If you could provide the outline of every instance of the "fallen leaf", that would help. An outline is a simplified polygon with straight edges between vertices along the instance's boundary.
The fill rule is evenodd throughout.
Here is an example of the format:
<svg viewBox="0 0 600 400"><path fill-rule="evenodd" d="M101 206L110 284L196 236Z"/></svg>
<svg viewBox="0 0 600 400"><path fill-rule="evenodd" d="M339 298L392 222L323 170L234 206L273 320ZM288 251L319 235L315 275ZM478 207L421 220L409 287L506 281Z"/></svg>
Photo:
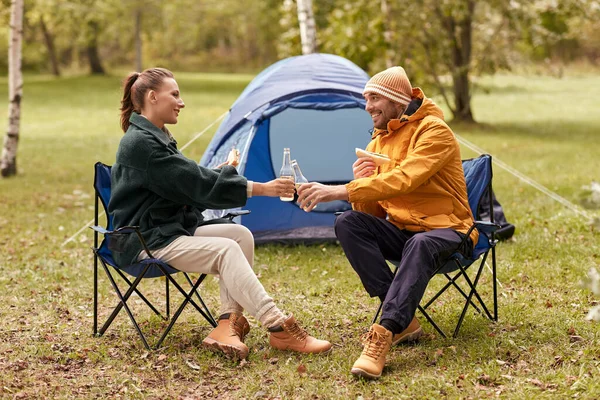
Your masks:
<svg viewBox="0 0 600 400"><path fill-rule="evenodd" d="M187 365L191 368L195 370L199 370L202 368L196 364L188 360L185 360L186 365Z"/></svg>
<svg viewBox="0 0 600 400"><path fill-rule="evenodd" d="M305 374L307 371L307 369L305 365L303 364L299 364L297 368L297 372L301 374Z"/></svg>

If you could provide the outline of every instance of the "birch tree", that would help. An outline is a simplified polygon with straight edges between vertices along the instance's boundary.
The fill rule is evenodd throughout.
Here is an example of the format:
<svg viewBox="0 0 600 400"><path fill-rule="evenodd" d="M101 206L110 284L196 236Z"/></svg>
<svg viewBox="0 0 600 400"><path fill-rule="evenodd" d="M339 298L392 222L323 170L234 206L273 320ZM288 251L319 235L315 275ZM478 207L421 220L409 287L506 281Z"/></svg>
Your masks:
<svg viewBox="0 0 600 400"><path fill-rule="evenodd" d="M16 165L16 158L19 135L20 117L20 108L23 82L21 69L22 57L23 10L24 6L24 0L12 0L11 7L9 46L8 58L9 62L9 97L8 126L2 153L0 160L0 174L4 177L8 177L16 174L17 170Z"/></svg>
<svg viewBox="0 0 600 400"><path fill-rule="evenodd" d="M394 66L394 58L399 56L395 54L393 48L393 37L394 35L392 27L392 17L391 8L388 3L388 0L381 0L381 11L383 18L383 36L385 51L385 63L387 68ZM399 52L399 49L396 51Z"/></svg>
<svg viewBox="0 0 600 400"><path fill-rule="evenodd" d="M135 38L135 52L136 56L135 65L135 70L141 72L143 71L142 54L142 40L141 36L142 22L142 12L141 7L137 7L134 12L135 18L135 30L134 34Z"/></svg>
<svg viewBox="0 0 600 400"><path fill-rule="evenodd" d="M317 48L316 37L316 28L312 5L312 0L297 0L297 8L301 39L302 47L302 54L310 54L316 52Z"/></svg>

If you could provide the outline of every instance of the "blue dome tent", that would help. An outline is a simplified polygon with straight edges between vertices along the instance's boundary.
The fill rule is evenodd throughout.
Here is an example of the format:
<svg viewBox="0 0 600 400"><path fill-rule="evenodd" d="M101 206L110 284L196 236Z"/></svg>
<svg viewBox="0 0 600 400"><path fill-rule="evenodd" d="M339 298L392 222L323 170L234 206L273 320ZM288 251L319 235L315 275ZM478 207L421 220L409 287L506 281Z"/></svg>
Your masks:
<svg viewBox="0 0 600 400"><path fill-rule="evenodd" d="M283 148L291 148L291 158L297 160L306 179L327 184L343 184L353 179L351 166L356 158L354 148L364 148L370 140L371 118L364 110L365 104L362 91L369 77L364 71L347 59L329 54L311 54L288 58L275 63L260 73L243 91L220 126L200 161L200 165L212 168L226 160L230 150L234 147L240 150L241 156L238 171L250 180L265 182L277 177L282 164ZM249 215L241 217L241 223L252 231L257 243L272 242L313 242L335 240L333 229L334 212L349 209L349 203L339 201L321 204L309 214L301 210L295 202L282 202L278 198L252 197L244 208L253 211ZM206 217L215 218L227 212L209 210Z"/></svg>

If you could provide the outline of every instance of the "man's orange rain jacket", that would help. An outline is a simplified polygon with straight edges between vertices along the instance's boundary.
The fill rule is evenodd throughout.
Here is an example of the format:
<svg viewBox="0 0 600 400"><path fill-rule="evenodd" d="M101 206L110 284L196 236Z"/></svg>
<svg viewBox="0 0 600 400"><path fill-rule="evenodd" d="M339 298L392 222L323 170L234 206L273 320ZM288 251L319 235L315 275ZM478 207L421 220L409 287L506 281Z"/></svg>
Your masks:
<svg viewBox="0 0 600 400"><path fill-rule="evenodd" d="M465 234L473 223L473 216L469 207L459 145L452 131L443 120L443 111L430 99L425 97L421 89L413 88L413 100L422 99L422 105L411 115L404 115L399 119L390 120L387 130L375 130L371 141L367 147L368 151L384 154L391 158L391 162L378 167L372 177L356 179L345 185L354 210L365 212L383 218L387 217L389 221L401 229L412 231L426 231L443 228L451 228ZM474 229L471 235L473 244L477 244L478 234Z"/></svg>

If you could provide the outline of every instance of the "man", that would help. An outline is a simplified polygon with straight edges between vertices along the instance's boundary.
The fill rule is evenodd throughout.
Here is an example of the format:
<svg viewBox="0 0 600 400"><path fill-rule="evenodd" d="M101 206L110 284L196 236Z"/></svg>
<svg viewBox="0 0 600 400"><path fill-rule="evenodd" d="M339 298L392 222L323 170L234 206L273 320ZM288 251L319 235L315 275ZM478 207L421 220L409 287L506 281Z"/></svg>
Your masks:
<svg viewBox="0 0 600 400"><path fill-rule="evenodd" d="M366 85L363 94L366 100L366 110L372 117L374 129L367 151L383 154L390 158L390 162L378 166L368 157L358 158L353 165L354 180L343 186L326 186L315 182L302 185L298 191L300 206L306 211L311 211L318 203L335 200L349 200L354 208L341 214L335 222L335 232L350 263L359 276L367 292L373 297L377 296L384 302L380 323L372 325L365 339L363 352L351 370L353 374L369 378L380 378L385 362L385 357L393 344L418 338L423 333L414 315L428 283L435 271L445 259L458 250L469 254L477 240L477 232L473 232L463 248L459 249L462 239L474 221L469 208L459 146L452 131L444 122L442 110L418 88L413 89L403 67L392 67L373 76ZM385 260L401 261L395 277Z"/></svg>

